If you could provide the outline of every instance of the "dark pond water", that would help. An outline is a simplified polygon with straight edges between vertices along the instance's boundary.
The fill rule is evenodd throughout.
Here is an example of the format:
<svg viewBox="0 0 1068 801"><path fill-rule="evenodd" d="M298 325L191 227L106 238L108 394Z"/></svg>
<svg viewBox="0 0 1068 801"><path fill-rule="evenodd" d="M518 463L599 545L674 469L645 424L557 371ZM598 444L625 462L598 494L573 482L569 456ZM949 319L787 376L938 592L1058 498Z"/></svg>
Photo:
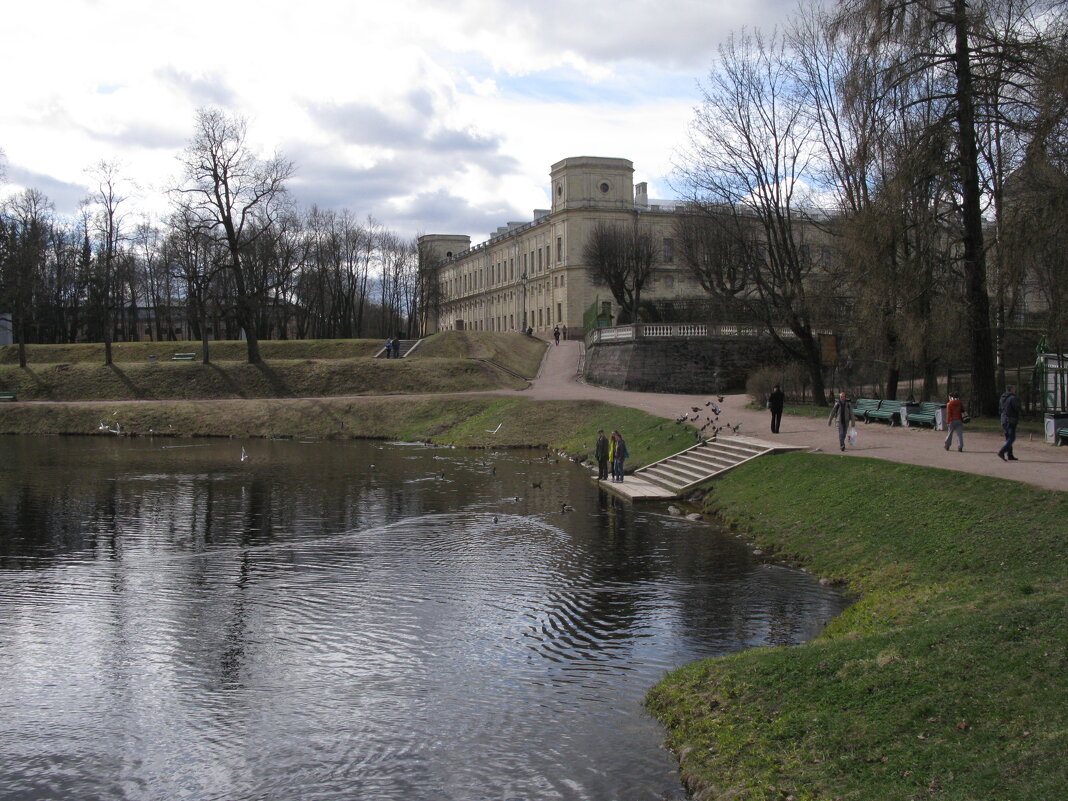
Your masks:
<svg viewBox="0 0 1068 801"><path fill-rule="evenodd" d="M736 540L650 507L630 508L597 491L582 468L535 454L471 452L398 444L31 438L0 438L0 800L273 800L684 799L661 729L640 707L644 694L666 671L693 660L759 645L797 643L813 636L845 603L802 572L759 565Z"/></svg>

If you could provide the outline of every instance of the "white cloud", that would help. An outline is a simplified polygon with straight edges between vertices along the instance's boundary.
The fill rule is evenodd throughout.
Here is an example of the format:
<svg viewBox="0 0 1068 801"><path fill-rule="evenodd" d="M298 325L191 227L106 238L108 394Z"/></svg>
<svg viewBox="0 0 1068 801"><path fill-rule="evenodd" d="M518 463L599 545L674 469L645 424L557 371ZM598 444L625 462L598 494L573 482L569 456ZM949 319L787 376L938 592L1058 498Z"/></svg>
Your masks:
<svg viewBox="0 0 1068 801"><path fill-rule="evenodd" d="M572 155L619 155L635 161L637 180L649 180L662 193L673 150L683 138L696 94L689 85L706 70L716 45L732 26L773 19L790 6L777 0L752 5L691 0L610 0L518 2L466 0L450 4L411 0L309 0L301 4L271 0L164 0L65 0L57 4L21 3L5 9L6 43L0 54L6 98L0 110L0 147L7 153L9 190L32 178L55 188L86 184L85 169L104 159L118 161L145 192L141 202L162 212L164 191L177 173L176 156L191 132L196 107L211 103L248 118L251 142L267 153L279 148L298 163L294 192L302 202L342 203L358 214L371 213L409 233L447 222L476 237L485 234L494 210L509 214L545 206L549 166ZM72 192L65 190L56 205L67 205Z"/></svg>

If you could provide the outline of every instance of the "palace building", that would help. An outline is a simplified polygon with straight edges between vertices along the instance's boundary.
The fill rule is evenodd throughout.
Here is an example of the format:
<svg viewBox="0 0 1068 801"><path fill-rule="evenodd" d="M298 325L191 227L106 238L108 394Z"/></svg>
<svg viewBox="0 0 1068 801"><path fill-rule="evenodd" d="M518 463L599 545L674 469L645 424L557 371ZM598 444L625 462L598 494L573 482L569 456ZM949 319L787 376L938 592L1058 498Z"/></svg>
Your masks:
<svg viewBox="0 0 1068 801"><path fill-rule="evenodd" d="M646 183L633 184L633 162L622 158L572 157L552 165L550 175L551 209L535 210L531 221L504 224L483 243L472 247L469 235L430 234L419 237L420 251L438 263L440 302L427 332L455 329L490 331L550 331L557 325L581 332L585 312L613 299L606 286L597 286L582 256L591 232L600 222L629 223L639 219L654 234L658 261L642 296L651 300L693 296L701 292L695 279L675 258L673 240L674 202L649 201Z"/></svg>

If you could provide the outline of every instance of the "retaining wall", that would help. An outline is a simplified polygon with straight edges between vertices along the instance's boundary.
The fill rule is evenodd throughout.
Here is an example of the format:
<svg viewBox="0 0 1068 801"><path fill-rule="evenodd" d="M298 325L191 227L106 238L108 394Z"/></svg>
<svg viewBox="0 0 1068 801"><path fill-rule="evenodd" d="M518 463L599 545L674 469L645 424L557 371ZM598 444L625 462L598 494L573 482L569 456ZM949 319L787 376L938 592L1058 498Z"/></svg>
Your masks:
<svg viewBox="0 0 1068 801"><path fill-rule="evenodd" d="M759 367L782 363L779 348L767 338L749 338L711 337L707 338L656 338L594 344L588 347L584 363L584 378L592 384L631 391L695 394L718 393L744 390L747 373Z"/></svg>

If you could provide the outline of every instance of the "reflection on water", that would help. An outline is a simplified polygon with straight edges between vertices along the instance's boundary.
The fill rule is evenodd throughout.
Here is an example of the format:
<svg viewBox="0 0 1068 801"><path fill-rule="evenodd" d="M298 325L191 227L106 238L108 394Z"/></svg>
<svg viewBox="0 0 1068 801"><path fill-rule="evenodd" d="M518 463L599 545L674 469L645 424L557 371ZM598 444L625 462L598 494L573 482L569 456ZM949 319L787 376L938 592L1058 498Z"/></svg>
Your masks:
<svg viewBox="0 0 1068 801"><path fill-rule="evenodd" d="M692 660L757 645L797 643L813 636L843 605L842 599L795 570L761 566L733 539L646 507L632 508L594 488L581 468L533 454L470 452L402 444L269 442L19 438L0 441L0 799L220 799L457 799L684 799L659 727L640 708L642 697L664 672Z"/></svg>

